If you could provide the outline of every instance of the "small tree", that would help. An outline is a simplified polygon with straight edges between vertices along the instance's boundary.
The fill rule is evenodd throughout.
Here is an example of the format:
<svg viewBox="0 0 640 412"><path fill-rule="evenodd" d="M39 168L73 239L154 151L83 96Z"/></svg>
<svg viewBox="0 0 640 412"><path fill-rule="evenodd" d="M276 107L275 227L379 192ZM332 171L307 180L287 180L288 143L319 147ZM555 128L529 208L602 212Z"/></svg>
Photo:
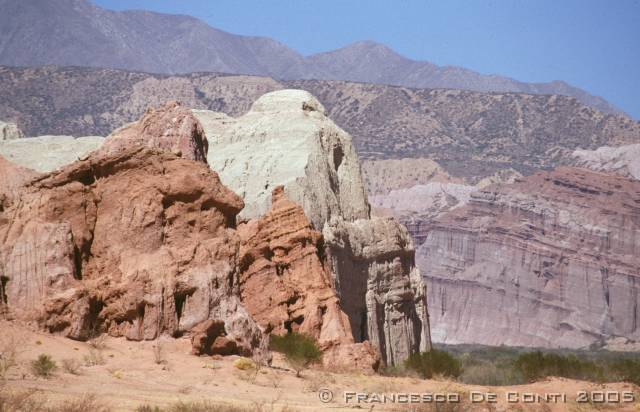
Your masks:
<svg viewBox="0 0 640 412"><path fill-rule="evenodd" d="M287 361L296 372L297 377L301 377L301 372L307 368L312 364L320 362L322 357L320 349L315 339L309 336L297 333L290 333L281 336L271 335L271 349L284 354Z"/></svg>
<svg viewBox="0 0 640 412"><path fill-rule="evenodd" d="M456 378L462 373L460 361L448 353L437 349L432 349L431 351L411 354L405 362L405 367L416 372L424 379L428 379L432 378L436 375L441 375Z"/></svg>

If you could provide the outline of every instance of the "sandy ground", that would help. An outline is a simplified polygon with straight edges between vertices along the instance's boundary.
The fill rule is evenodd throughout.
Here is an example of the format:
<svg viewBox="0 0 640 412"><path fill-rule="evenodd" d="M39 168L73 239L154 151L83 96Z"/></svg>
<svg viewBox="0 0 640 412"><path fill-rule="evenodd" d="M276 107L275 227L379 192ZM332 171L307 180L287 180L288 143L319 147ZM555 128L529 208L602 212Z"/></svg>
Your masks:
<svg viewBox="0 0 640 412"><path fill-rule="evenodd" d="M190 354L190 342L186 339L161 339L161 355L157 357L156 342L131 342L123 339L105 338L103 347L95 349L91 345L36 331L4 321L0 321L0 351L6 351L8 346L14 346L18 355L18 365L10 370L6 380L0 387L0 391L14 391L37 390L37 396L44 396L53 404L75 397L92 394L114 411L131 411L144 404L163 407L179 401L207 401L251 407L261 406L263 411L279 411L285 408L289 411L346 410L384 411L389 410L445 410L434 405L406 405L357 402L357 394L345 403L345 392L377 394L413 394L440 393L460 397L463 403L456 408L451 405L447 410L493 410L584 411L595 410L640 411L640 389L624 383L601 385L563 379L553 379L529 385L509 387L483 387L460 384L455 382L374 376L318 370L305 371L302 378L297 378L282 358L275 356L272 367L265 367L257 371L240 371L232 365L238 357L215 359L208 357L197 357ZM635 401L622 404L602 404L576 403L577 392L582 391L632 391ZM50 354L59 366L53 377L47 379L35 377L30 370L29 363L43 353ZM506 403L507 392L515 392L521 398L533 394L566 393L566 402ZM479 402L471 405L469 399L474 391L477 397L487 393L495 394L498 403ZM73 359L81 366L77 375L67 372L62 364L64 359ZM103 365L86 366L86 357L103 358ZM320 399L320 391L326 395L328 389L333 393L333 400L324 404Z"/></svg>

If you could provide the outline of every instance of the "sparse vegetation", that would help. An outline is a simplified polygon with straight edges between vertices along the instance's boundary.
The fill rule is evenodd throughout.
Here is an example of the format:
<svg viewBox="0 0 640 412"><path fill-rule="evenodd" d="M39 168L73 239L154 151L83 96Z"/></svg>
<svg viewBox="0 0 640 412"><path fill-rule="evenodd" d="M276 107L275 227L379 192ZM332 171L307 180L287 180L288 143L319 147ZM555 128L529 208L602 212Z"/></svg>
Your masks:
<svg viewBox="0 0 640 412"><path fill-rule="evenodd" d="M37 359L31 362L31 369L34 375L45 378L50 378L57 369L58 368L56 362L52 359L50 355L46 354L41 354Z"/></svg>
<svg viewBox="0 0 640 412"><path fill-rule="evenodd" d="M461 383L478 385L497 386L516 385L529 383L549 377L558 377L602 383L624 381L640 385L640 357L636 354L615 353L604 351L575 351L563 350L533 351L523 348L483 347L468 345L446 346L446 350L433 350L430 355L422 354L413 354L402 367L388 367L381 369L379 373L384 376L409 376L416 373L421 377L436 378L440 376L444 378L454 378Z"/></svg>
<svg viewBox="0 0 640 412"><path fill-rule="evenodd" d="M276 408L274 404L256 404L249 407L218 404L213 403L209 401L201 401L199 402L178 402L166 408L162 408L155 406L144 405L137 408L135 412L274 412L277 410L283 412L294 412L296 411L288 407Z"/></svg>
<svg viewBox="0 0 640 412"><path fill-rule="evenodd" d="M64 371L70 374L77 375L81 374L80 373L81 365L80 361L76 359L71 358L69 359L63 359L62 362L62 366Z"/></svg>
<svg viewBox="0 0 640 412"><path fill-rule="evenodd" d="M3 412L97 412L109 412L110 408L102 403L95 395L85 395L81 397L68 400L56 406L50 406L47 398L37 391L33 390L27 391L19 391L15 392L5 391L0 391L0 411Z"/></svg>
<svg viewBox="0 0 640 412"><path fill-rule="evenodd" d="M272 335L270 345L272 350L279 352L284 354L288 363L296 372L296 376L301 377L301 372L313 364L321 361L322 354L318 345L315 339L309 336L297 333L290 333L280 336Z"/></svg>
<svg viewBox="0 0 640 412"><path fill-rule="evenodd" d="M5 379L8 375L9 371L17 365L17 354L18 342L12 337L2 337L2 341L0 341L0 381Z"/></svg>
<svg viewBox="0 0 640 412"><path fill-rule="evenodd" d="M83 359L85 364L85 366L89 367L93 366L104 365L106 362L103 355L99 350L90 347L88 354L84 355Z"/></svg>
<svg viewBox="0 0 640 412"><path fill-rule="evenodd" d="M248 370L255 369L256 366L254 362L250 359L242 357L234 361L233 365L236 369L243 370Z"/></svg>
<svg viewBox="0 0 640 412"><path fill-rule="evenodd" d="M430 379L437 375L456 378L461 375L461 366L460 361L448 353L437 349L434 349L428 352L415 353L410 356L405 362L406 369L416 372L419 376L425 379Z"/></svg>

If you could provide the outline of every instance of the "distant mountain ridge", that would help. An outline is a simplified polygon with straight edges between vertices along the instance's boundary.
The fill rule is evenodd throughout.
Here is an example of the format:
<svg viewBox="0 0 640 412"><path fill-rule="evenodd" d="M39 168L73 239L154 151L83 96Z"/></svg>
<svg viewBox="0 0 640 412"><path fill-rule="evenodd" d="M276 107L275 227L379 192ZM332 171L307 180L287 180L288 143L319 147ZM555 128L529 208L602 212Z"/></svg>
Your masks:
<svg viewBox="0 0 640 412"><path fill-rule="evenodd" d="M52 64L64 66L80 66L114 68L165 74L199 72L212 72L259 75L285 80L306 79L343 80L424 88L450 88L477 91L510 92L537 94L557 94L573 96L582 103L605 113L621 113L620 110L601 98L561 81L545 83L525 83L503 76L482 74L457 66L438 66L429 62L407 59L384 45L368 41L355 43L340 49L306 57L270 38L234 35L214 28L200 20L189 16L163 14L146 11L112 11L101 8L85 0L0 0L0 64L11 66L39 66Z"/></svg>
<svg viewBox="0 0 640 412"><path fill-rule="evenodd" d="M492 93L443 89L422 89L345 81L315 80L278 81L268 77L198 73L182 75L161 75L110 69L68 67L14 68L0 67L0 119L17 123L27 136L54 134L82 136L91 135L106 135L116 128L140 117L148 107L158 107L171 100L179 100L191 108L212 110L236 116L246 113L257 98L270 91L291 88L310 91L324 105L330 118L352 135L356 149L361 159L428 158L434 160L452 176L465 178L473 182L505 169L513 169L525 175L541 168L552 168L564 162L578 148L592 150L602 146L616 146L640 143L640 123L622 115L607 115L580 103L575 98L558 95L537 95L513 93Z"/></svg>

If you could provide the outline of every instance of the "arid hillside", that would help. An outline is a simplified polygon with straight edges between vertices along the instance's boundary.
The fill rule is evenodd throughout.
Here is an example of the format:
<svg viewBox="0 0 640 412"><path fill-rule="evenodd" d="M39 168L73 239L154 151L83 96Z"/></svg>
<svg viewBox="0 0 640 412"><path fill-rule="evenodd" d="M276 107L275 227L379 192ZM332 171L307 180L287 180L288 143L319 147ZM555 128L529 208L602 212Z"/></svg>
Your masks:
<svg viewBox="0 0 640 412"><path fill-rule="evenodd" d="M307 80L284 82L265 77L236 76L201 73L173 76L105 69L75 68L51 68L0 68L0 120L16 122L28 136L47 134L84 135L106 135L116 128L139 117L148 106L160 106L169 100L178 100L193 108L219 111L232 115L244 114L255 99L266 92L286 88L305 89L317 96L335 122L351 134L360 157L366 159L409 158L430 158L438 162L450 175L462 177L485 177L508 167L527 174L538 168L550 168L562 162L577 148L586 149L640 142L640 124L625 116L604 114L582 104L574 98L556 95L533 95L513 93L491 93L438 89L420 89L348 82Z"/></svg>

